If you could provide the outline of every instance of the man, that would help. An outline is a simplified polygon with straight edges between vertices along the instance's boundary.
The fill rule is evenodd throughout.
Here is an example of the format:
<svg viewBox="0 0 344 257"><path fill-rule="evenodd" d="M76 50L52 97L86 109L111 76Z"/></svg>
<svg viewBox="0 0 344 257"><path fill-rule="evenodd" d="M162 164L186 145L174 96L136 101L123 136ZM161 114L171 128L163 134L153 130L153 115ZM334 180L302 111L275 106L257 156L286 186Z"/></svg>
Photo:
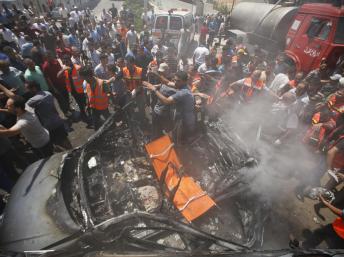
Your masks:
<svg viewBox="0 0 344 257"><path fill-rule="evenodd" d="M0 24L0 33L2 36L4 40L8 44L13 47L16 47L16 41L17 39L15 35L11 30L7 28L1 23Z"/></svg>
<svg viewBox="0 0 344 257"><path fill-rule="evenodd" d="M142 70L143 77L146 77L148 66L151 61L152 61L152 57L150 54L146 53L145 52L145 47L143 46L138 46L137 53L135 60L135 62L137 66L142 68L143 72Z"/></svg>
<svg viewBox="0 0 344 257"><path fill-rule="evenodd" d="M58 58L62 59L62 56L67 55L71 55L71 49L68 47L66 47L62 39L58 39L60 40L57 40L57 44L56 53L58 57Z"/></svg>
<svg viewBox="0 0 344 257"><path fill-rule="evenodd" d="M205 58L205 62L199 66L197 71L198 73L202 74L212 69L212 56L210 55L206 55Z"/></svg>
<svg viewBox="0 0 344 257"><path fill-rule="evenodd" d="M108 13L107 13L105 9L103 9L101 15L101 20L105 23L110 22L112 19L112 15L111 15Z"/></svg>
<svg viewBox="0 0 344 257"><path fill-rule="evenodd" d="M148 89L154 92L158 98L162 103L166 105L170 105L175 104L176 106L178 118L181 122L182 124L182 136L181 138L184 142L190 135L191 137L195 130L196 116L195 118L194 98L190 90L187 85L188 77L187 73L182 71L178 71L175 75L174 79L177 92L169 97L165 97L161 92L159 92L155 86L147 82L143 82L143 85Z"/></svg>
<svg viewBox="0 0 344 257"><path fill-rule="evenodd" d="M73 47L77 47L75 48L80 49L81 45L80 41L77 35L75 30L74 29L70 29L70 34L68 36L68 44L71 48Z"/></svg>
<svg viewBox="0 0 344 257"><path fill-rule="evenodd" d="M337 217L332 224L328 224L312 231L307 235L305 241L299 241L291 235L289 244L291 248L298 248L298 247L306 249L315 249L325 240L328 244L328 249L339 249L343 248L344 236L344 210L336 207L326 200L324 198L321 194L319 198L322 203ZM340 180L344 181L344 177L341 173Z"/></svg>
<svg viewBox="0 0 344 257"><path fill-rule="evenodd" d="M27 68L24 74L24 78L28 81L35 81L40 85L41 89L45 91L49 91L49 86L44 76L44 75L39 67L40 66L36 66L33 60L29 58L27 58L24 60L24 64L25 64Z"/></svg>
<svg viewBox="0 0 344 257"><path fill-rule="evenodd" d="M99 78L99 79L106 80L110 78L108 69L107 64L108 66L108 56L105 54L101 54L100 59L100 63L95 67L94 72L95 76Z"/></svg>
<svg viewBox="0 0 344 257"><path fill-rule="evenodd" d="M62 2L59 9L59 13L63 20L65 21L67 20L69 11L68 10L66 7L65 8Z"/></svg>
<svg viewBox="0 0 344 257"><path fill-rule="evenodd" d="M113 64L108 64L108 68L111 78L106 82L110 83L113 99L113 103L118 106L123 107L124 107L127 101L127 92L125 83L123 79L123 75L122 68L117 67Z"/></svg>
<svg viewBox="0 0 344 257"><path fill-rule="evenodd" d="M33 44L31 38L27 35L24 36L25 43L23 44L22 45L20 51L21 49L21 54L23 58L30 58L31 56L31 49L33 48Z"/></svg>
<svg viewBox="0 0 344 257"><path fill-rule="evenodd" d="M102 115L106 120L109 116L109 109L108 111L109 102L108 93L110 93L109 87L105 81L95 77L92 69L89 65L81 68L79 72L81 77L86 81L86 92L88 99L89 107L91 111L92 118L94 125L96 131L102 124L101 117Z"/></svg>
<svg viewBox="0 0 344 257"><path fill-rule="evenodd" d="M96 67L100 62L100 53L95 49L95 45L92 43L91 42L88 46L89 50L85 52L87 53L86 54L91 63L92 67Z"/></svg>
<svg viewBox="0 0 344 257"><path fill-rule="evenodd" d="M255 70L252 74L252 75L246 78L237 81L232 83L230 86L230 88L239 93L241 99L246 103L250 102L252 98L254 98L262 92L265 85L261 78L263 72L259 70Z"/></svg>
<svg viewBox="0 0 344 257"><path fill-rule="evenodd" d="M112 18L116 18L118 14L118 11L113 2L112 5L112 6L109 10L109 11L111 14Z"/></svg>
<svg viewBox="0 0 344 257"><path fill-rule="evenodd" d="M209 55L210 54L209 49L202 44L200 44L195 50L193 56L193 64L196 69L198 69L198 68L201 64L205 63L205 56Z"/></svg>
<svg viewBox="0 0 344 257"><path fill-rule="evenodd" d="M136 31L134 25L132 25L131 24L130 29L126 34L126 43L127 49L132 51L136 48L135 47L139 42L138 36Z"/></svg>
<svg viewBox="0 0 344 257"><path fill-rule="evenodd" d="M164 59L164 60L167 64L169 68L169 70L171 74L175 74L177 72L178 66L177 54L174 47L170 47L169 46L167 55Z"/></svg>
<svg viewBox="0 0 344 257"><path fill-rule="evenodd" d="M23 76L23 72L20 71L13 67L10 67L9 62L8 62L4 60L0 60L0 71L3 73L0 75L0 79L8 86L17 94L19 95L23 95L24 93L24 84L21 78Z"/></svg>
<svg viewBox="0 0 344 257"><path fill-rule="evenodd" d="M46 29L44 29L42 35L41 33L40 39L45 49L52 52L55 58L56 54L55 52L56 50L57 44L56 35L51 32L50 30Z"/></svg>
<svg viewBox="0 0 344 257"><path fill-rule="evenodd" d="M17 121L15 125L8 129L1 127L0 130L0 137L10 137L22 134L25 139L30 143L34 151L39 158L46 158L53 154L53 149L52 145L50 141L49 132L41 124L36 115L25 110L25 101L23 97L16 95L14 95L7 90L2 86L0 86L0 90L4 92L9 98L7 101L7 108L9 112L17 116Z"/></svg>
<svg viewBox="0 0 344 257"><path fill-rule="evenodd" d="M177 46L178 52L178 54L177 59L179 60L185 57L186 57L188 49L187 45L187 41L189 37L190 32L185 23L184 26L180 31L180 37L178 43L178 48Z"/></svg>
<svg viewBox="0 0 344 257"><path fill-rule="evenodd" d="M67 114L70 110L69 101L69 97L68 92L66 88L65 80L63 77L59 77L57 76L59 72L62 68L58 60L53 56L53 52L47 51L45 57L45 61L42 66L42 70L48 83L50 86L50 88L54 88L54 89L53 93L57 100L64 114Z"/></svg>
<svg viewBox="0 0 344 257"><path fill-rule="evenodd" d="M152 115L152 138L155 139L163 135L163 131L167 132L173 129L171 121L172 120L170 106L165 104L158 98L153 110ZM176 94L176 89L168 86L164 83L159 83L161 84L155 85L156 89L164 96L168 98L170 96ZM169 71L167 63L160 63L158 71L160 76L169 77Z"/></svg>
<svg viewBox="0 0 344 257"><path fill-rule="evenodd" d="M82 62L79 49L77 47L73 46L71 48L71 60L73 64L82 65Z"/></svg>
<svg viewBox="0 0 344 257"><path fill-rule="evenodd" d="M73 148L72 146L67 136L68 136L64 126L64 122L57 112L54 102L54 97L50 92L41 90L39 84L33 81L26 83L26 88L31 95L33 95L26 103L26 105L32 108L39 119L41 123L49 132L51 142L55 145L61 147L65 150Z"/></svg>
<svg viewBox="0 0 344 257"><path fill-rule="evenodd" d="M81 118L86 121L87 121L87 116L85 111L86 103L86 98L84 93L83 82L84 80L80 77L79 72L79 71L81 67L77 65L72 63L70 58L68 55L64 55L62 60L64 67L58 72L57 77L62 77L66 80L65 81L66 88L69 93L71 93L78 105L80 110ZM69 95L67 99L68 103L69 101Z"/></svg>
<svg viewBox="0 0 344 257"><path fill-rule="evenodd" d="M132 97L135 98L137 109L138 114L141 124L144 125L145 121L145 98L144 93L142 89L142 68L136 66L135 64L135 60L132 56L128 56L126 60L126 67L123 68L123 78L126 84L127 91L129 91Z"/></svg>
<svg viewBox="0 0 344 257"><path fill-rule="evenodd" d="M164 58L166 56L168 51L168 47L164 45L163 44L163 40L161 40L157 43L159 44L154 45L152 49L151 48L151 53L153 57L156 57L156 53L159 52L161 52Z"/></svg>
<svg viewBox="0 0 344 257"><path fill-rule="evenodd" d="M286 64L282 65L281 64L280 71L275 77L271 83L269 87L269 89L273 92L277 94L289 81L290 80L288 74L290 69L288 65Z"/></svg>

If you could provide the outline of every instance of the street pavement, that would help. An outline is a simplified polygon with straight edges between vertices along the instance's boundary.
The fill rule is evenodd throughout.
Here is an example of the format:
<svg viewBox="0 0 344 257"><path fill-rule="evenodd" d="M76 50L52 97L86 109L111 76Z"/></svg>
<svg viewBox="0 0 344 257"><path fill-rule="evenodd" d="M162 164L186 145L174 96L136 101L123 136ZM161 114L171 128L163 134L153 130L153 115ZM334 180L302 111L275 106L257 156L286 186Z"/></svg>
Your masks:
<svg viewBox="0 0 344 257"><path fill-rule="evenodd" d="M111 8L113 3L119 12L120 11L124 1L116 1L104 0L100 0L100 1L96 7L93 10L95 16L100 19L101 14L103 9L105 9L107 10Z"/></svg>
<svg viewBox="0 0 344 257"><path fill-rule="evenodd" d="M151 0L150 3L154 8L156 10L160 9L163 10L169 10L173 8L187 9L191 11L194 10L195 12L196 7L191 4L186 3L178 0ZM96 17L100 18L101 13L104 8L107 10L112 7L112 4L115 4L115 7L119 10L120 10L122 6L124 1L116 1L104 0L100 0L100 1L97 6L93 9L93 11ZM213 9L213 5L209 3L205 3L204 8L204 13L207 14L212 14L217 12Z"/></svg>
<svg viewBox="0 0 344 257"><path fill-rule="evenodd" d="M195 13L196 7L196 6L188 3L177 0L172 0L174 1L168 0L151 0L150 2L155 8L156 9L169 10L173 8L187 9L191 11L193 10ZM213 9L213 4L207 3L205 3L204 6L204 14L212 14L216 13L216 10Z"/></svg>

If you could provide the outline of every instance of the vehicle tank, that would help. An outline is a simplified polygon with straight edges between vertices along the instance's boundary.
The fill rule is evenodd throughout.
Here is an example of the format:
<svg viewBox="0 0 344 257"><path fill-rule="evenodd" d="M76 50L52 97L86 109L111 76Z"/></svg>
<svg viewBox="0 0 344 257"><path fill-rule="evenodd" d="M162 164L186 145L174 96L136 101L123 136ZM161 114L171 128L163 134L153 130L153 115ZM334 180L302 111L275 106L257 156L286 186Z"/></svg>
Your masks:
<svg viewBox="0 0 344 257"><path fill-rule="evenodd" d="M256 44L265 49L271 51L284 50L286 35L297 11L299 7L293 6L283 6L264 3L248 2L240 2L233 9L230 19L230 29L234 29L243 31L247 34L249 42L252 44Z"/></svg>

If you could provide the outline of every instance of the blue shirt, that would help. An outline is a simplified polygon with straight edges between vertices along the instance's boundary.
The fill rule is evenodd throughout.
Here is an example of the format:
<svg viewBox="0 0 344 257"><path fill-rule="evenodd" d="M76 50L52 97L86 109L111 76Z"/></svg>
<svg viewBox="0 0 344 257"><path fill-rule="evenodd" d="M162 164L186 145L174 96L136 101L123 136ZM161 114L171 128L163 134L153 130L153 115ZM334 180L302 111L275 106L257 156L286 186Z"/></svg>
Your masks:
<svg viewBox="0 0 344 257"><path fill-rule="evenodd" d="M31 57L31 50L33 47L33 43L29 42L24 44L23 44L21 48L21 52L23 57L25 58L26 57Z"/></svg>
<svg viewBox="0 0 344 257"><path fill-rule="evenodd" d="M185 85L176 92L175 94L171 96L175 102L176 103L176 107L178 118L180 118L182 121L184 127L189 132L194 130L196 121L195 119L194 98L189 88Z"/></svg>

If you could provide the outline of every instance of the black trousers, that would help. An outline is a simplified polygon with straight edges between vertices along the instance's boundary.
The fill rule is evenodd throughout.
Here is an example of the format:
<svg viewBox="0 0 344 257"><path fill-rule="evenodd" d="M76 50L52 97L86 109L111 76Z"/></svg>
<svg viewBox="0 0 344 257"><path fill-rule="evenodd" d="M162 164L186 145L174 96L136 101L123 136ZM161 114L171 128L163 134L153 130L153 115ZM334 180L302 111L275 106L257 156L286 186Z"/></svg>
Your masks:
<svg viewBox="0 0 344 257"><path fill-rule="evenodd" d="M86 98L85 94L81 93L83 94L76 93L78 92L74 91L73 89L71 93L78 105L80 110L81 115L86 115L85 111L86 103Z"/></svg>
<svg viewBox="0 0 344 257"><path fill-rule="evenodd" d="M0 156L0 161L8 177L15 182L19 177L20 176L16 169L14 165L17 161L17 154L14 149L10 149L5 153L1 155Z"/></svg>
<svg viewBox="0 0 344 257"><path fill-rule="evenodd" d="M306 239L302 244L302 247L307 249L311 248L315 248L320 245L323 241L326 241L330 249L344 249L344 239L340 238L334 230L332 226L332 224L327 224L327 225L321 228L319 228L313 231Z"/></svg>
<svg viewBox="0 0 344 257"><path fill-rule="evenodd" d="M51 142L49 141L47 144L42 147L38 148L33 148L35 153L39 159L46 158L50 157L53 153L53 146Z"/></svg>
<svg viewBox="0 0 344 257"><path fill-rule="evenodd" d="M102 118L102 115L105 120L110 116L110 114L108 109L104 110L100 110L94 109L92 107L91 111L92 119L95 130L98 130L101 126L103 124L101 116Z"/></svg>
<svg viewBox="0 0 344 257"><path fill-rule="evenodd" d="M61 109L65 115L66 114L70 111L69 99L69 95L67 90L65 89L57 89L58 92L54 94L54 96L57 100Z"/></svg>
<svg viewBox="0 0 344 257"><path fill-rule="evenodd" d="M172 130L171 125L171 119L170 115L166 114L167 115L157 115L153 110L152 115L152 139L156 139L162 136L163 134L163 130L168 131Z"/></svg>

